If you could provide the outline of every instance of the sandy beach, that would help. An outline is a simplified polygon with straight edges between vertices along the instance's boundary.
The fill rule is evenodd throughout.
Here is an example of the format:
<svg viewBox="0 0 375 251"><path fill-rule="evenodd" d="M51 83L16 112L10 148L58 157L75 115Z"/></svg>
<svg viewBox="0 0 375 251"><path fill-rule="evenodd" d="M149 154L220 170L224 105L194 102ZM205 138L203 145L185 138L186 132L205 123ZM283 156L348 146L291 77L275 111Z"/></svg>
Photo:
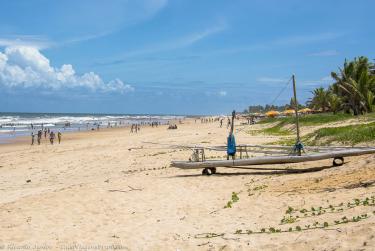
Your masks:
<svg viewBox="0 0 375 251"><path fill-rule="evenodd" d="M189 160L191 150L168 148L164 145L221 145L225 144L228 129L219 127L219 122L202 124L186 118L177 130L167 130L167 125L154 128L145 125L138 134L131 134L129 128L120 128L64 134L61 144L50 145L44 138L41 145L30 146L30 138L20 138L16 143L0 145L0 250L33 247L40 250L139 250L375 250L375 209L371 202L371 196L375 196L375 188L371 183L375 178L375 155L345 158L346 163L339 167L332 167L332 160L327 160L303 163L267 166L261 168L276 168L281 170L243 170L219 168L217 175L203 176L200 170L182 170L170 167L170 160ZM265 144L277 140L277 136L253 135L245 132L248 128L260 125L242 127L237 126L236 134L237 144ZM295 213L300 216L295 222L280 224L289 207L295 209L328 208L325 212L312 216L310 212ZM320 171L288 174L285 169L306 169L319 167ZM366 214L360 221L333 224L345 217L349 219ZM312 227L315 222L320 224L328 223L327 227L294 231L298 225L303 229ZM223 157L224 153L206 151L206 157ZM238 198L229 207L225 208L234 191ZM362 201L353 207L347 207L347 202L352 203L356 199ZM287 232L268 233L269 228L280 229ZM263 233L246 234L247 229L259 233L264 227L267 231ZM370 205L361 204L366 197L370 199ZM336 210L329 210L331 205Z"/></svg>

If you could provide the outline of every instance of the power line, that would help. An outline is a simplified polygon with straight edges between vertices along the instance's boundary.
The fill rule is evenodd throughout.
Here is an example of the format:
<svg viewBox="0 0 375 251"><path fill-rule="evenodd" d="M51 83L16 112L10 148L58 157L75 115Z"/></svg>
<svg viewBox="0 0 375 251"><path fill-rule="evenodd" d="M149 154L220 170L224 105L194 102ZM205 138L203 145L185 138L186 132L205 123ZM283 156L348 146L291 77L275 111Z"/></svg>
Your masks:
<svg viewBox="0 0 375 251"><path fill-rule="evenodd" d="M292 77L290 77L290 78L287 82L286 84L280 91L271 103L272 107L276 101L281 95L288 86L290 83L292 79Z"/></svg>

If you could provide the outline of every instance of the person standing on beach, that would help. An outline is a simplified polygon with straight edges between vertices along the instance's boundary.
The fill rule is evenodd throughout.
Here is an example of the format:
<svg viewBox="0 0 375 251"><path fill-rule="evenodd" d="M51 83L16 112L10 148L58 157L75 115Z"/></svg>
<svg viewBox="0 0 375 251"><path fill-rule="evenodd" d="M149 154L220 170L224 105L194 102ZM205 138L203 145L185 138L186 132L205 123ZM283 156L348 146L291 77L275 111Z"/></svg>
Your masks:
<svg viewBox="0 0 375 251"><path fill-rule="evenodd" d="M44 136L46 139L47 135L47 128L45 128L44 131Z"/></svg>
<svg viewBox="0 0 375 251"><path fill-rule="evenodd" d="M50 134L50 142L53 146L55 135L53 131L51 131Z"/></svg>
<svg viewBox="0 0 375 251"><path fill-rule="evenodd" d="M34 145L35 136L33 132L31 134L31 145Z"/></svg>
<svg viewBox="0 0 375 251"><path fill-rule="evenodd" d="M58 142L60 145L62 135L60 131L59 131L57 135L58 137Z"/></svg>
<svg viewBox="0 0 375 251"><path fill-rule="evenodd" d="M42 136L42 130L39 130L37 136L38 145L40 145Z"/></svg>

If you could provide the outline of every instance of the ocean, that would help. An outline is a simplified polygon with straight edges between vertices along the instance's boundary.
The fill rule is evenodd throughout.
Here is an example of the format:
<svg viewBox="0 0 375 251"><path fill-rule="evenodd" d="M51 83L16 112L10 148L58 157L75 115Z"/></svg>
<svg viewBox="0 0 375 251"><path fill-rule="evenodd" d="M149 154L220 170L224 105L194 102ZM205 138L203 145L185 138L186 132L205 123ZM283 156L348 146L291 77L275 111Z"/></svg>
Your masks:
<svg viewBox="0 0 375 251"><path fill-rule="evenodd" d="M101 128L114 127L122 127L134 124L144 124L146 125L152 122L157 122L161 124L168 124L170 120L184 119L184 116L172 115L140 115L118 114L69 113L20 113L0 112L0 144L7 143L12 139L21 136L31 135L32 132L37 133L37 131L46 128L56 132L60 131L60 133L97 129L97 127Z"/></svg>

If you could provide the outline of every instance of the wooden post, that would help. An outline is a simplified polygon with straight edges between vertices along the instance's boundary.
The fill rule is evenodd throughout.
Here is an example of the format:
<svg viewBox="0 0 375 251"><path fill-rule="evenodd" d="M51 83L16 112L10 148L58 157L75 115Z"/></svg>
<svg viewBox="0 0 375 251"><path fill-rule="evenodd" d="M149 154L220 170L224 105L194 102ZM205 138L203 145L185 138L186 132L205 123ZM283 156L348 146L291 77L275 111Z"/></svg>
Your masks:
<svg viewBox="0 0 375 251"><path fill-rule="evenodd" d="M298 103L296 91L296 85L295 76L294 74L292 75L293 83L294 101L295 114L296 118L296 126L297 136L297 140L296 144L300 144L300 137L299 122L298 107ZM300 147L297 148L298 154L298 156L301 156L301 151Z"/></svg>
<svg viewBox="0 0 375 251"><path fill-rule="evenodd" d="M234 126L235 112L235 110L233 110L232 115L232 122L231 127L230 134L233 134Z"/></svg>

